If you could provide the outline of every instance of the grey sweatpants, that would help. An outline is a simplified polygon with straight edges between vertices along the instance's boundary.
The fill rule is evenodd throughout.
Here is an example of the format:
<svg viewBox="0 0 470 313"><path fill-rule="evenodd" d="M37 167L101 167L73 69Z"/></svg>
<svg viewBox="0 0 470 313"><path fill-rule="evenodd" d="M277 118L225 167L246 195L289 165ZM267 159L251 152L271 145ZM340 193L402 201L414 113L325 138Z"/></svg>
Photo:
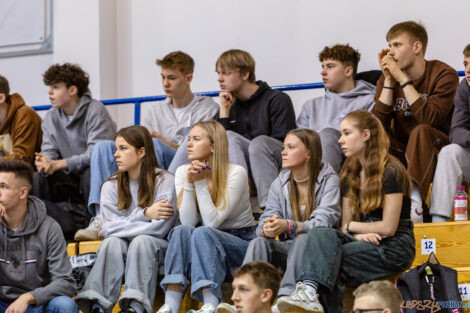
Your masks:
<svg viewBox="0 0 470 313"><path fill-rule="evenodd" d="M457 186L461 184L464 179L468 181L470 178L470 148L464 148L457 144L451 144L442 148L438 155L438 159L433 181L431 196L431 200L430 215L437 215L448 218L452 218L453 202L453 198L457 190Z"/></svg>
<svg viewBox="0 0 470 313"><path fill-rule="evenodd" d="M111 313L114 305L118 300L121 288L123 274L125 278L124 290L120 299L119 304L121 308L125 308L129 306L130 301L135 300L141 303L145 309L147 313L152 312L159 271L164 262L164 255L168 245L167 241L148 235L140 235L130 241L115 237L107 237L101 244L98 250L96 261L91 271L81 292L77 294L76 300L81 310L85 313L90 312L93 303L98 302L104 309L106 313Z"/></svg>
<svg viewBox="0 0 470 313"><path fill-rule="evenodd" d="M252 240L249 245L244 259L243 264L249 263L255 261L263 261L268 262L277 267L285 268L285 272L281 282L280 288L278 293L278 297L283 296L289 296L294 292L297 278L301 271L302 263L302 258L308 237L307 234L299 234L294 240L286 241L278 241L272 238L258 237Z"/></svg>

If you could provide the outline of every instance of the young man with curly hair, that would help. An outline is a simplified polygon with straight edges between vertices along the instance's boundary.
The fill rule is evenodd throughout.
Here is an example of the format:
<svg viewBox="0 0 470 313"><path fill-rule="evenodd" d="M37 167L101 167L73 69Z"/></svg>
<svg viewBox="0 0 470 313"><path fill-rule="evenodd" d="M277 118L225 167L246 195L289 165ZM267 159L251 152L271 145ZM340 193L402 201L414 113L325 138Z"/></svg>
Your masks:
<svg viewBox="0 0 470 313"><path fill-rule="evenodd" d="M41 118L33 109L26 105L21 95L17 93L11 94L8 80L4 77L0 75L0 160L5 159L20 159L32 164L34 160L34 153L39 151L42 137L41 126Z"/></svg>
<svg viewBox="0 0 470 313"><path fill-rule="evenodd" d="M355 79L360 58L360 53L347 44L337 44L331 47L325 47L318 56L322 66L321 74L325 88L325 95L309 100L303 104L301 112L297 120L297 127L311 129L315 131L319 134L322 145L322 149L323 161L330 164L336 172L339 172L345 158L338 141L340 136L339 127L341 120L349 113L358 110L371 110L374 104L375 86L363 80L357 80Z"/></svg>
<svg viewBox="0 0 470 313"><path fill-rule="evenodd" d="M407 167L408 173L413 181L411 218L416 222L423 222L423 216L422 199L426 199L429 187L434 175L437 161L437 155L442 147L449 144L449 132L454 104L454 99L459 81L457 73L452 67L438 60L428 60L424 58L428 40L426 29L420 24L413 21L405 21L391 27L386 36L389 45L389 49L383 49L378 55L379 63L383 73L378 81L373 112L381 121L391 138L391 151Z"/></svg>
<svg viewBox="0 0 470 313"><path fill-rule="evenodd" d="M86 225L88 212L86 205L89 193L90 175L89 167L91 154L94 144L101 140L109 140L114 139L116 127L104 105L92 97L88 89L89 79L88 75L77 65L67 63L52 65L43 75L44 82L49 88L49 98L53 108L46 113L42 122L43 138L41 148L41 152L36 154L35 164L37 169L34 179L32 194L44 200L49 214L59 221L67 239L71 238L77 229ZM56 205L59 201L64 205Z"/></svg>

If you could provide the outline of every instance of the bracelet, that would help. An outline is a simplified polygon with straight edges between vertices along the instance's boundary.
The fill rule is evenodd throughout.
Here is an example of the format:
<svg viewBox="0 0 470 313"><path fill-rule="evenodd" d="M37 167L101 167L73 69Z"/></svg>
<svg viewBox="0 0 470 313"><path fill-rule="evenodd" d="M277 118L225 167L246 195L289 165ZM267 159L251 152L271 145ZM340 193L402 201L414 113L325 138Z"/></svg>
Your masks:
<svg viewBox="0 0 470 313"><path fill-rule="evenodd" d="M383 88L388 89L394 90L393 89L395 88L393 87L385 86L384 84Z"/></svg>
<svg viewBox="0 0 470 313"><path fill-rule="evenodd" d="M401 83L401 88L404 88L409 85L413 83L413 81L411 80L409 80L407 81L402 84Z"/></svg>
<svg viewBox="0 0 470 313"><path fill-rule="evenodd" d="M299 224L295 221L293 221L293 226L292 233L295 234L297 233L298 225Z"/></svg>
<svg viewBox="0 0 470 313"><path fill-rule="evenodd" d="M352 221L349 221L346 226L346 230L349 234L350 232L349 226L351 222Z"/></svg>
<svg viewBox="0 0 470 313"><path fill-rule="evenodd" d="M292 232L293 225L292 220L286 219L286 221L288 224L288 229L285 231L286 235L290 235Z"/></svg>

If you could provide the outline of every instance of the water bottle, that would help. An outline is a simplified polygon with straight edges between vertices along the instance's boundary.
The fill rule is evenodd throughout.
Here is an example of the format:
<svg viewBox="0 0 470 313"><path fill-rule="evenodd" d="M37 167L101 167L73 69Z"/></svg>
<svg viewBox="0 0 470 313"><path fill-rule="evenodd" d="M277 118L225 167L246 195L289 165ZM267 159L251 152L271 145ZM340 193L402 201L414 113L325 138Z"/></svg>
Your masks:
<svg viewBox="0 0 470 313"><path fill-rule="evenodd" d="M467 195L465 191L465 187L461 185L457 186L457 191L454 197L454 221L467 221L467 205L468 207Z"/></svg>

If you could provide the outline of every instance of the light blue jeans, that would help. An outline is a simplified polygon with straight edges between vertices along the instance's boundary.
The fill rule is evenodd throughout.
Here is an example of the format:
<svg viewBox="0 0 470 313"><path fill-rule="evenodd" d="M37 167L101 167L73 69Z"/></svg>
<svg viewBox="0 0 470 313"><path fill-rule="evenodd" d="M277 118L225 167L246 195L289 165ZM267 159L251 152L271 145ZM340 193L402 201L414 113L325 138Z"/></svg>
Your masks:
<svg viewBox="0 0 470 313"><path fill-rule="evenodd" d="M186 290L190 278L191 281L191 296L203 303L202 288L209 288L214 295L221 301L222 297L221 286L227 276L230 277L235 268L239 267L242 263L248 246L251 239L255 238L255 232L256 226L249 227L224 231L205 226L196 228L192 226L181 225L176 227L170 232L169 239L169 244L165 258L165 276L161 283L162 287L165 291L168 284L178 284L182 286L182 291Z"/></svg>
<svg viewBox="0 0 470 313"><path fill-rule="evenodd" d="M60 297L55 297L45 306L34 308L30 305L24 313L78 313L79 311L78 306L72 298L65 296L58 296ZM0 300L0 313L4 313L8 307L12 303Z"/></svg>
<svg viewBox="0 0 470 313"><path fill-rule="evenodd" d="M118 171L117 167L114 156L113 156L116 150L114 142L110 140L97 142L93 147L90 163L90 193L88 201L88 207L90 212L94 217L97 213L95 209L100 202L100 194L101 186L105 180L109 178L114 173ZM158 163L162 167L166 169L168 168L175 154L176 150L161 141L157 139L153 138L154 149Z"/></svg>

